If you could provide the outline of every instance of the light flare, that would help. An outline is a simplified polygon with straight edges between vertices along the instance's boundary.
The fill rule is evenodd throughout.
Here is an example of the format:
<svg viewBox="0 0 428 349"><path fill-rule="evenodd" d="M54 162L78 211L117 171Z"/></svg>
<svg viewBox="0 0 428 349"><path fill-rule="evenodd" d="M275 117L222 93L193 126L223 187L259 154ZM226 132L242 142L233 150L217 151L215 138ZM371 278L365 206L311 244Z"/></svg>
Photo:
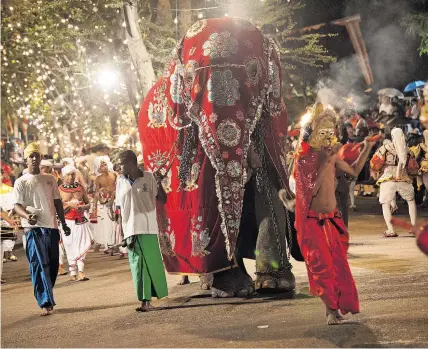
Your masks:
<svg viewBox="0 0 428 349"><path fill-rule="evenodd" d="M312 116L312 115L309 111L307 112L303 115L302 116L300 121L300 125L302 128L306 126L310 121Z"/></svg>

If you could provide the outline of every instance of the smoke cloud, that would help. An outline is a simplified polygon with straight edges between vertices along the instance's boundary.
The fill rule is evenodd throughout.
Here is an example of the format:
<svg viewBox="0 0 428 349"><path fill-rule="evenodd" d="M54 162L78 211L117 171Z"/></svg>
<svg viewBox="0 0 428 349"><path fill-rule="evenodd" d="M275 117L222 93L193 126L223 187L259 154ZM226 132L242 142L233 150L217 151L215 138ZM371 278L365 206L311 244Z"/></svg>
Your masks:
<svg viewBox="0 0 428 349"><path fill-rule="evenodd" d="M348 108L359 110L365 109L368 105L369 99L364 93L364 91L361 85L362 74L358 62L357 58L354 54L353 56L339 60L331 65L328 77L321 80L317 85L317 101L321 102L339 109Z"/></svg>
<svg viewBox="0 0 428 349"><path fill-rule="evenodd" d="M363 2L358 0L350 0L345 11L345 16L350 16L360 14L361 18L360 26L365 43L369 58L369 62L374 76L374 86L372 86L374 93L383 88L392 87L402 90L410 71L412 71L416 60L416 52L418 44L418 39L405 34L405 29L401 26L400 21L410 10L409 5L404 1L393 0L389 1L372 0ZM371 106L369 97L363 93L369 87L365 83L357 59L354 55L340 60L331 65L327 78L322 79L317 85L318 100L338 108L350 107L346 100L350 98L355 105L354 109L361 110Z"/></svg>

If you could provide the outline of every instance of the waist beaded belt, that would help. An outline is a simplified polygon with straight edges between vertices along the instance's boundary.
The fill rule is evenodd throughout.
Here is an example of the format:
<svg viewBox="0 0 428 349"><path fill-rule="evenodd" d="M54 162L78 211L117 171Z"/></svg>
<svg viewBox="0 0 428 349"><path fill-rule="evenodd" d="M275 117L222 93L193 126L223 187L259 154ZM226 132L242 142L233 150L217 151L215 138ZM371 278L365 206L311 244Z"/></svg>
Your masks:
<svg viewBox="0 0 428 349"><path fill-rule="evenodd" d="M65 214L65 219L75 221L76 224L81 224L87 222L87 220L85 216L83 211L77 211L76 209L72 209Z"/></svg>

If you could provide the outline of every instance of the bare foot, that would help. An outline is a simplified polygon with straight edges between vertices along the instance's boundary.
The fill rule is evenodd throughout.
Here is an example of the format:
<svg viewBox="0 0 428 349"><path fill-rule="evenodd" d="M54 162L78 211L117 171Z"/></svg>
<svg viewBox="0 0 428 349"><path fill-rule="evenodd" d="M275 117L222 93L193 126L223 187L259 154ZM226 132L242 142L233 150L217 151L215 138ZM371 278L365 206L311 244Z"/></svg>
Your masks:
<svg viewBox="0 0 428 349"><path fill-rule="evenodd" d="M184 277L183 275L179 283L177 284L180 285L185 285L190 283L189 278L186 274Z"/></svg>
<svg viewBox="0 0 428 349"><path fill-rule="evenodd" d="M337 310L332 309L328 308L327 309L326 315L327 317L327 325L336 325L340 324L340 320L337 317Z"/></svg>
<svg viewBox="0 0 428 349"><path fill-rule="evenodd" d="M50 315L50 309L52 308L42 308L42 312L41 312L40 316L46 316Z"/></svg>
<svg viewBox="0 0 428 349"><path fill-rule="evenodd" d="M341 321L345 319L342 315L339 310L336 310L335 313L337 319Z"/></svg>
<svg viewBox="0 0 428 349"><path fill-rule="evenodd" d="M64 268L62 264L60 264L58 271L58 275L60 276L65 275L68 273Z"/></svg>
<svg viewBox="0 0 428 349"><path fill-rule="evenodd" d="M76 281L77 279L76 275L72 275L72 277L71 275L69 280L72 281Z"/></svg>
<svg viewBox="0 0 428 349"><path fill-rule="evenodd" d="M89 279L84 273L79 271L79 274L78 281L88 281Z"/></svg>
<svg viewBox="0 0 428 349"><path fill-rule="evenodd" d="M156 308L152 306L150 301L143 301L140 307L136 308L136 311L141 312L146 312L151 311L155 309Z"/></svg>

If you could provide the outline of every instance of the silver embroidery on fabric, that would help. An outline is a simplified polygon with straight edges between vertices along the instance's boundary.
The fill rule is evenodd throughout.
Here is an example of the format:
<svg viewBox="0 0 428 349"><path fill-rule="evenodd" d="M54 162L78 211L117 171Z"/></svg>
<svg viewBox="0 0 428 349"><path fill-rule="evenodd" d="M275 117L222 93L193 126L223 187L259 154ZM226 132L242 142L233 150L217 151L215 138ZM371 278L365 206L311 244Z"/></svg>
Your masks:
<svg viewBox="0 0 428 349"><path fill-rule="evenodd" d="M170 89L170 94L172 101L176 104L182 104L183 100L182 96L183 88L181 77L179 73L179 66L176 66L174 72L170 77L170 84L171 82Z"/></svg>
<svg viewBox="0 0 428 349"><path fill-rule="evenodd" d="M231 119L226 119L221 121L217 128L217 136L219 141L223 144L230 147L235 147L239 142L241 138L241 129L237 123Z"/></svg>
<svg viewBox="0 0 428 349"><path fill-rule="evenodd" d="M231 70L225 70L223 71L213 71L209 80L208 81L208 100L213 103L218 107L231 106L235 105L236 101L240 99L239 86L239 81L234 78Z"/></svg>
<svg viewBox="0 0 428 349"><path fill-rule="evenodd" d="M204 257L210 254L206 249L210 241L209 230L208 228L203 229L202 224L202 216L198 216L196 219L192 219L191 223L192 223L191 229L192 243L192 250L191 255L194 256Z"/></svg>
<svg viewBox="0 0 428 349"><path fill-rule="evenodd" d="M207 20L203 19L195 23L190 27L185 36L187 37L185 38L192 38L201 33L206 26L207 24Z"/></svg>
<svg viewBox="0 0 428 349"><path fill-rule="evenodd" d="M212 59L222 58L226 58L230 57L238 52L238 41L228 32L222 32L218 33L212 33L207 41L205 41L202 47L204 56L208 56Z"/></svg>
<svg viewBox="0 0 428 349"><path fill-rule="evenodd" d="M251 85L257 85L259 82L262 76L262 67L260 62L258 58L253 56L251 58L251 56L246 59L245 64L245 68L248 79Z"/></svg>
<svg viewBox="0 0 428 349"><path fill-rule="evenodd" d="M171 226L170 221L168 218L167 226L165 230L165 231L159 233L159 243L162 254L169 256L175 256L175 252L174 251L175 247L176 239L174 231L171 230Z"/></svg>

